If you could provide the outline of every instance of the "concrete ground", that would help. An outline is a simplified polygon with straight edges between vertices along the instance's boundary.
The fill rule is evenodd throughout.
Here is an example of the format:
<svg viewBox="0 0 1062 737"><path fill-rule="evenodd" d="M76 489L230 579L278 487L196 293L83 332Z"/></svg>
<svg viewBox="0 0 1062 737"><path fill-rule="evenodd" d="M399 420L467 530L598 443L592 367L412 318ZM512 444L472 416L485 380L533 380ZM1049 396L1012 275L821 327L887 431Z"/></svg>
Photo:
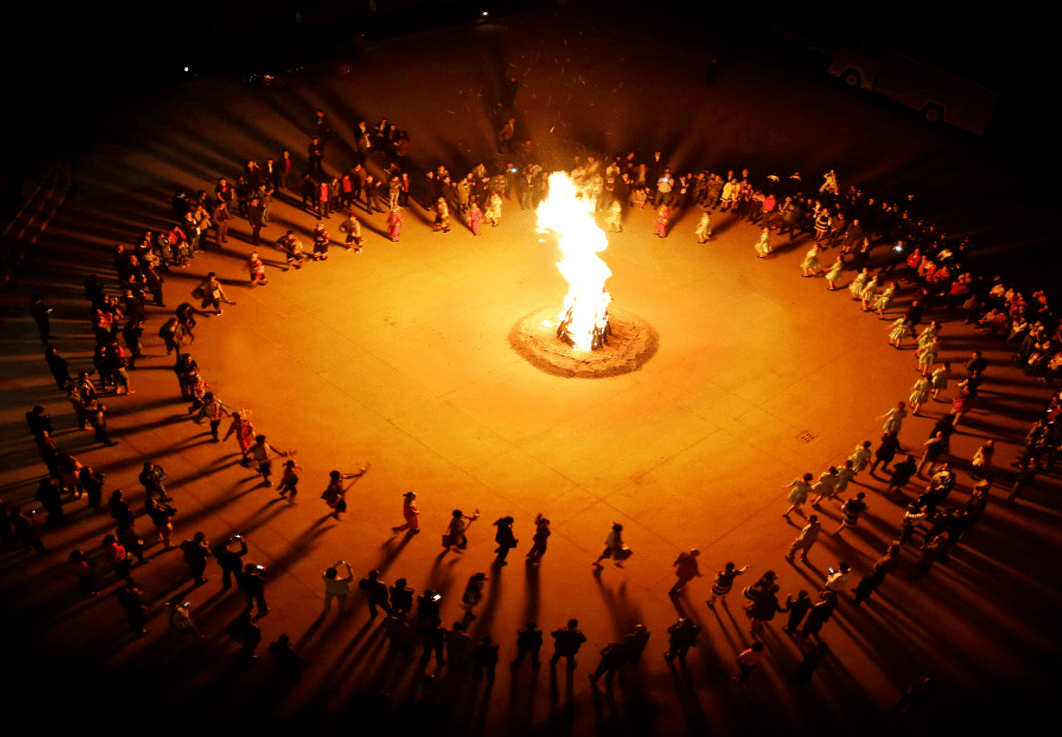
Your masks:
<svg viewBox="0 0 1062 737"><path fill-rule="evenodd" d="M260 619L265 644L288 632L306 661L303 678L290 681L267 657L245 669L222 630L243 606L239 594L221 592L216 568L204 588L190 588L180 553L151 548L150 563L133 571L152 604L151 635L133 639L114 596L80 600L62 563L71 548L93 549L111 524L74 501L67 505L72 524L44 534L52 553L40 559L6 551L2 559L3 615L28 671L70 685L75 706L113 702L101 684L120 683L133 714L281 720L301 724L358 723L357 695L376 682L407 716L426 669L386 660L383 633L360 600L346 617L321 617L321 572L337 560L442 593L445 624L459 618L463 585L478 570L490 577L472 632L500 641L502 662L494 685L446 678L455 734L591 734L939 731L974 719L1031 722L1058 684L1057 478L1044 477L1015 505L997 487L988 513L947 564L914 583L912 548L867 607L844 603L822 633L833 653L806 688L787 684L807 644L782 633L781 614L766 633L767 660L745 687L730 684L737 654L751 643L739 591L714 612L704 605L714 572L729 560L751 567L744 584L773 567L785 593L820 587L827 567L846 559L861 577L896 536L903 505L883 495L884 478L858 477L871 511L857 529L819 543L808 566L791 566L781 557L800 525L781 519L789 479L839 463L864 439L878 440L882 413L909 394L915 379L913 351L888 348L887 323L860 311L848 293L798 275L807 240L774 239L776 256L754 259L755 228L717 215L713 242L697 245L692 214L680 212L667 239L653 237L651 211L632 211L605 253L615 305L648 321L660 335L660 351L640 372L602 380L564 380L540 372L510 350L505 336L520 317L564 299L554 245L536 233L534 215L508 203L499 228L434 234L422 209L410 208L400 243L385 240L381 216L367 218L364 254L334 249L328 262L284 273L277 252L265 245L269 285L251 290L242 282L249 228L238 220L227 248L207 253L167 278L167 310L150 308L146 359L131 376L136 395L107 400L116 447L103 450L80 432L45 369L31 320L13 312L3 319L3 498L14 503L30 497L42 469L20 414L37 402L52 411L60 446L107 473L107 490L124 487L139 505L137 474L144 458L163 464L178 508L177 537L244 535L268 574L269 614ZM922 132L905 114L778 68L752 50L737 54L716 87L699 87L697 66L661 62L653 39L629 27L530 16L501 24L369 45L350 74L300 82L280 90L244 87L225 79L200 80L100 122L101 144L83 157L79 193L54 227L20 287L55 304L57 345L75 366L88 364L93 344L79 279L92 270L109 274L109 245L166 223L172 187L208 188L217 175L234 177L245 160L303 148L311 110L324 106L344 141L358 118L390 117L411 131L417 164L473 162L491 155L493 73L510 68L523 80L518 115L546 158L558 159L577 142L610 150L661 144L679 160L735 169L750 160L803 170L807 182L843 159L867 186L904 188L911 163L931 156L967 167L946 175L955 186L989 164L967 157L976 144L945 131ZM295 449L303 474L297 504L285 503L238 464L232 441L219 446L188 417L155 331L207 271L218 271L237 305L201 321L191 350L213 390L228 404L249 410L255 427L280 449ZM990 362L983 398L951 446L961 477L956 502L970 494L969 460L984 438L995 438L1004 483L1024 431L1052 391L1010 367L1010 350L942 312L945 360L958 364L980 347ZM508 672L517 627L533 618L548 632L575 616L588 638L575 671ZM599 650L639 621L653 632L643 663L606 688L588 684ZM353 471L369 461L373 469L349 493L350 512L337 523L318 497L330 469ZM705 628L686 666L670 668L662 658L669 625L682 613ZM187 645L169 634L160 605L176 594L186 597L208 641ZM439 538L453 509L480 510L467 553L442 555ZM887 712L908 684L924 673L938 677L938 690L922 712L904 718ZM591 569L612 522L621 522L634 555L625 568ZM495 518L514 515L520 545L507 568L491 567ZM700 548L702 577L671 601L672 560L689 547ZM552 519L553 536L540 569L522 564L537 512ZM931 402L922 416L907 418L900 440L915 453L948 404ZM269 239L288 227L307 234L315 220L286 200L275 204ZM407 490L417 491L424 535L392 536ZM325 161L338 170L350 152L336 144ZM836 503L822 507L827 531L838 523ZM48 702L35 683L11 693ZM907 286L891 313L907 305Z"/></svg>

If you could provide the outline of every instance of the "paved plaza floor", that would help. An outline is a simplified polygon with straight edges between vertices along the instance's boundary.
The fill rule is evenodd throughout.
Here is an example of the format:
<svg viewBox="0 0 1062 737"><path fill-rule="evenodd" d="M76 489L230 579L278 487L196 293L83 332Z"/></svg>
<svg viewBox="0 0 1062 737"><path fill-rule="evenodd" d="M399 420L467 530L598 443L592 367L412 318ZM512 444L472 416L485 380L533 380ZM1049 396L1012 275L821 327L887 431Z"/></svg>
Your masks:
<svg viewBox="0 0 1062 737"><path fill-rule="evenodd" d="M47 706L56 687L96 724L130 711L203 732L228 720L357 725L367 709L358 696L375 683L391 694L402 724L430 667L387 659L384 632L359 598L348 615L322 617L322 571L338 560L442 594L444 625L461 618L460 595L472 573L490 577L471 633L501 642L499 674L493 685L444 675L455 734L939 733L949 725L1008 717L1025 727L1058 689L1058 478L1046 475L1015 505L996 487L986 516L945 564L915 582L913 548L867 606L844 602L821 634L832 653L807 687L788 684L808 644L782 632L783 614L766 629L767 659L746 685L732 684L737 654L752 643L739 589L713 611L705 605L714 573L728 561L751 567L742 585L774 568L783 594L820 588L827 568L845 560L862 576L897 535L903 504L884 495L885 477L858 476L870 513L842 537L823 536L808 565L790 565L782 557L804 518L783 519L787 481L841 462L866 438L878 442L884 412L908 396L916 378L914 351L889 348L885 322L798 268L810 241L773 236L774 256L755 258L756 228L719 213L710 243L696 243L696 214L680 211L667 238L653 236L653 211L631 211L604 253L615 306L652 324L660 339L658 353L639 371L605 379L564 379L541 372L510 349L507 334L521 317L564 300L554 241L537 231L534 214L509 201L499 225L476 237L458 223L450 234L432 233L429 213L412 205L398 244L383 237L383 216L364 216L365 252L333 248L328 261L285 273L279 251L263 243L269 285L246 287L247 222L237 219L228 242L166 277L166 310L150 307L145 358L131 374L134 396L106 398L115 448L102 448L77 429L68 403L50 381L30 318L11 310L3 320L3 498L14 503L30 498L43 469L20 417L34 403L52 411L59 446L107 473L107 490L125 488L140 507L139 466L149 458L166 468L180 540L201 529L213 542L240 532L251 544L247 560L267 567L269 613L258 620L266 644L287 632L305 660L301 679L287 677L268 657L243 667L223 629L244 606L241 594L221 591L216 567L206 585L192 589L180 554L152 545L148 562L132 571L151 603L150 635L133 638L110 585L95 599L79 599L64 561L71 548L95 549L112 522L71 500L66 527L44 532L51 554L38 558L7 551L0 560L3 616L24 671L47 682L14 684L10 692ZM50 229L18 289L54 303L56 344L75 367L90 365L93 338L79 280L94 270L111 277L109 246L166 224L173 187L203 188L287 147L301 157L311 111L321 105L344 140L359 117L390 116L411 131L418 165L491 157L491 65L506 62L526 82L518 102L522 123L555 157L600 119L610 148L673 141L674 156L739 168L745 150L804 167L808 182L854 150L899 135L896 151L866 150L858 164L863 180L902 183L904 165L925 155L963 157L968 141L939 153L939 131L922 136L907 119L840 98L838 113L865 116L835 138L812 124L812 112L842 91L813 85L775 102L794 122L777 126L751 89L767 62L739 55L717 88L697 87L694 72L653 67L651 51L604 32L544 30L541 17L368 46L352 72L273 91L219 79L197 81L100 124L102 141L79 161L79 191ZM249 416L274 447L294 450L303 474L296 504L282 500L239 463L234 443L213 444L205 427L190 422L156 329L208 271L217 271L235 305L200 321L190 350L215 394ZM969 459L985 438L996 438L1000 486L1005 486L1025 430L1053 390L1011 367L1011 348L940 309L945 359L957 367L977 348L989 359L983 397L952 442L960 503L970 494ZM551 631L576 616L588 638L576 670L509 671L517 628L532 618ZM641 621L653 632L643 662L606 687L588 682L600 650ZM350 490L348 514L336 522L320 498L330 470L355 471L370 462L371 471ZM188 600L207 641L182 643L167 628L161 604L178 594ZM686 664L668 666L666 629L681 614L705 628ZM479 511L466 552L443 554L440 536L455 508ZM316 221L287 195L274 204L267 242L290 227L306 235ZM928 673L939 682L924 710L907 717L888 712L908 684ZM921 416L906 419L900 441L915 454L950 403L930 402ZM492 566L494 519L512 514L520 543L505 568ZM677 600L668 598L676 555L696 547L703 572ZM615 522L635 554L624 567L591 568ZM553 521L548 553L539 568L523 564L538 513ZM422 535L391 534L409 490L417 492ZM611 68L600 56L611 40L632 51ZM829 532L839 523L838 504L827 502L819 512ZM337 171L351 152L337 143L327 166ZM906 307L912 287L905 283L889 317ZM146 517L137 527L153 543Z"/></svg>

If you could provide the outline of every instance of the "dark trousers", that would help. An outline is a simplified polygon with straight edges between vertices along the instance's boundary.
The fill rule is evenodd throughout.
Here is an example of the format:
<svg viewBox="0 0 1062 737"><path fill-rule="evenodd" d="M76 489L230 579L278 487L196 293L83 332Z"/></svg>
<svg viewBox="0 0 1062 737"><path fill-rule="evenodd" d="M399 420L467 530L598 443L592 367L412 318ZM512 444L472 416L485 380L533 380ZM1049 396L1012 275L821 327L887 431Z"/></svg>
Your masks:
<svg viewBox="0 0 1062 737"><path fill-rule="evenodd" d="M133 586L134 582L131 576L130 569L130 564L128 560L123 561L118 561L114 563L114 568L116 576L122 579Z"/></svg>
<svg viewBox="0 0 1062 737"><path fill-rule="evenodd" d="M530 653L532 666L536 668L540 667L540 663L539 656L540 648L534 648L518 646L518 652L512 663L513 668L519 667L523 660L526 654Z"/></svg>
<svg viewBox="0 0 1062 737"><path fill-rule="evenodd" d="M264 598L264 594L249 591L245 591L247 605L246 606L246 611L249 612L253 609L255 604L257 604L259 612L265 612L268 608Z"/></svg>
<svg viewBox="0 0 1062 737"><path fill-rule="evenodd" d="M381 608L390 616L393 612L393 611L389 603L383 600L377 601L372 599L368 599L368 604L370 612L370 617L375 618L378 613L377 607Z"/></svg>
<svg viewBox="0 0 1062 737"><path fill-rule="evenodd" d="M231 587L233 576L238 580L240 572L239 568L233 568L222 566L222 588L227 589Z"/></svg>

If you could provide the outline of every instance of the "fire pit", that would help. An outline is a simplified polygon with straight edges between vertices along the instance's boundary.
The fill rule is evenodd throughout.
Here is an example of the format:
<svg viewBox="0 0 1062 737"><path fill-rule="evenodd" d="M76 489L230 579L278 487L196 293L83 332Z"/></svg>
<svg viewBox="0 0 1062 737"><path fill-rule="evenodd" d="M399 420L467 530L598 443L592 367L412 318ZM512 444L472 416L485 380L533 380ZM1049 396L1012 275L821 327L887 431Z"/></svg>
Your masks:
<svg viewBox="0 0 1062 737"><path fill-rule="evenodd" d="M610 311L608 323L609 335L599 347L586 351L574 348L556 334L560 323L555 309L545 308L527 315L515 324L509 334L509 342L516 352L537 368L551 375L572 378L604 378L628 373L639 369L656 353L659 339L657 333L643 320L626 312L614 309Z"/></svg>
<svg viewBox="0 0 1062 737"><path fill-rule="evenodd" d="M561 256L557 266L570 285L562 311L541 310L524 317L514 327L509 336L511 345L532 364L548 373L561 376L591 378L613 376L637 370L656 352L659 338L649 325L632 315L608 309L612 298L604 286L612 271L598 255L608 247L606 235L597 225L594 216L596 202L565 173L557 172L549 176L549 194L537 209L539 231L545 234L555 233Z"/></svg>

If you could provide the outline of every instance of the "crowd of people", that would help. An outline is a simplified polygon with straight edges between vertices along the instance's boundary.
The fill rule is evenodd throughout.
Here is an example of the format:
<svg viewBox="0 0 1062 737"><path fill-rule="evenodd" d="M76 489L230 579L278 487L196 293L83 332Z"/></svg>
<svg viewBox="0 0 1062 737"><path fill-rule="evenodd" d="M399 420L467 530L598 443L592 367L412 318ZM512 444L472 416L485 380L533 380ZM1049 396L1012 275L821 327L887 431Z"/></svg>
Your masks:
<svg viewBox="0 0 1062 737"><path fill-rule="evenodd" d="M534 209L546 194L548 170L537 161L530 140L516 147L515 118L507 118L498 137L499 158L455 178L443 165L419 172L409 159L409 137L386 118L373 127L357 124L353 167L334 176L325 170L326 146L343 146L323 111L316 111L303 174L287 151L261 164L250 160L234 185L220 177L213 192L177 193L170 230L145 233L138 244L114 246L115 283L93 275L83 285L93 313L94 369L72 374L53 344L47 304L37 295L30 302L55 384L69 396L80 428L91 425L100 444L112 445L102 401L133 392L129 374L142 357L148 302L164 309L165 275L188 266L204 248L225 248L233 221L242 216L250 226L247 288L266 285L266 261L257 251L277 197L303 207L317 218L309 256L294 229L275 240L286 271L327 259L333 240L323 221L339 213L344 247L360 253L366 240L355 210L386 214L387 238L400 240L403 209L418 206L431 213L432 230L448 234L455 216L476 236L485 222L497 227L504 203L515 199L522 209ZM831 291L852 271L849 293L865 310L885 319L902 285L913 294L887 335L899 349L933 307L960 310L966 321L1017 345L1014 362L1048 382L1059 377L1060 327L1042 290L1028 298L998 277L986 279L969 268L966 239L951 239L915 215L913 200L887 204L851 185L843 192L832 170L818 186L805 185L799 173L755 179L748 171L677 173L661 151L642 161L635 153L603 159L585 155L568 167L611 231L620 233L630 208L654 208L656 236L670 237L676 212L687 209L699 214L693 234L701 245L712 238L712 219L726 212L761 228L754 252L763 259L778 253L778 238L814 240L800 267L806 278L824 274ZM918 332L918 378L908 401L915 415L959 380L950 411L936 421L919 454L903 452L900 437L908 407L903 401L887 412L879 446L860 441L851 456L817 475L808 472L790 482L785 519L812 507L783 560L807 563L825 517L835 518L838 539L871 512L868 494L878 482L881 501L892 502L898 539L879 542L881 558L859 578L847 560L832 564L817 590L801 589L781 599L780 575L769 569L743 591L751 641L734 654L733 680L745 682L768 653L764 630L777 613L787 613L783 631L797 639L804 657L789 680L805 684L831 652L820 632L842 606L861 606L901 566L915 536L920 538L910 577L920 579L955 552L966 531L982 517L999 472L992 466L993 440L985 443L968 465L972 491L962 502L955 499L960 477L949 458L949 440L976 400L987 362L975 351L958 377L940 359L948 340L938 319ZM144 512L135 514L124 491L114 488L105 504L105 475L56 446L47 409L37 405L25 415L48 472L35 495L51 526L66 524L64 508L85 496L94 513L111 515L116 529L95 548L69 551L70 567L85 597L113 588L134 633L145 636L151 615L138 579L146 548L141 520L146 517L160 546L180 549L193 585L205 585L211 559L220 567L222 589L237 585L247 606L226 629L248 662L256 659L269 572L263 563L247 562L248 543L239 534L215 544L200 530L174 545L174 520L180 519L166 491L164 469L148 458L140 475ZM356 584L374 620L382 609L390 658L434 660L449 675L493 679L501 645L490 634L470 634L489 575L476 572L461 597L462 618L445 628L442 596L431 588L418 595L402 577L389 586L374 569ZM192 293L158 328L193 422L207 422L213 442L235 439L241 463L256 470L264 487L273 486L273 460L284 458L278 494L294 504L302 471L289 451L276 450L252 424L249 412L225 404L214 394L187 347L195 340L196 319L234 304L213 271ZM1062 438L1062 397L1056 392L1028 435L1009 498L1013 501L1038 473L1053 468ZM638 665L650 638L650 628L640 623L602 649L591 683ZM0 525L6 545L48 553L33 513L7 504ZM323 614L347 611L356 576L351 565L340 560L322 573ZM685 660L702 627L686 614L667 627L666 663ZM332 470L322 497L333 519L342 520L349 488L366 474L369 464L354 473ZM575 618L550 633L554 643L550 667L563 658L571 669L586 639ZM545 633L531 620L516 632L510 667L516 671L527 658L536 670ZM168 601L163 614L177 636L201 639L191 603L182 596ZM453 509L443 540L444 554L467 549L469 526L480 516ZM736 578L750 569L726 562L713 579L708 607L725 606ZM678 599L700 575L698 549L675 559L677 581L668 594ZM497 571L517 544L515 518L502 515L494 522ZM621 567L632 553L615 523L594 566L598 576L606 559ZM526 558L529 565L544 565L551 521L539 514ZM391 530L411 537L421 532L416 493L402 494L402 524ZM422 683L421 704L443 712L445 683L436 673ZM300 658L285 633L268 647L283 667L298 669ZM819 254L838 248L832 267L823 269ZM879 465L888 481L877 482Z"/></svg>

